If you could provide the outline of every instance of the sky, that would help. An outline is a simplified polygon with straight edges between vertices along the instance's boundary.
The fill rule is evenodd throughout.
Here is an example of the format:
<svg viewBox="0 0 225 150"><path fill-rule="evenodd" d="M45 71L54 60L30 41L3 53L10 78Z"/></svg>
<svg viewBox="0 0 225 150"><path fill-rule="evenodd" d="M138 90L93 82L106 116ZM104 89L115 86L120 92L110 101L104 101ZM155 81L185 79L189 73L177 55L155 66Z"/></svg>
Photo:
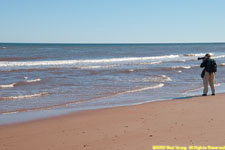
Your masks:
<svg viewBox="0 0 225 150"><path fill-rule="evenodd" d="M214 42L225 42L225 0L0 0L0 42L36 43L191 43Z"/></svg>

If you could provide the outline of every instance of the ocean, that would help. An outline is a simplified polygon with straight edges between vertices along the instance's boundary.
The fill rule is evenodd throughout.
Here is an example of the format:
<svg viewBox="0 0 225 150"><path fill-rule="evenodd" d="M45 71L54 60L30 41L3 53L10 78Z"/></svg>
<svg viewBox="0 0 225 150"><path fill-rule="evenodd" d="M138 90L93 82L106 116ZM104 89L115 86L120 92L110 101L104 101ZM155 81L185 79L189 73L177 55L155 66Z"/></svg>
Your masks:
<svg viewBox="0 0 225 150"><path fill-rule="evenodd" d="M6 124L15 123L66 114L71 112L75 112L87 110L140 104L155 101L181 98L193 96L201 95L203 89L202 80L200 76L202 69L199 67L202 61L196 58L202 57L207 53L212 53L212 57L216 60L218 67L218 71L216 74L216 93L225 92L225 43L213 43L159 44L28 44L0 43L0 124Z"/></svg>

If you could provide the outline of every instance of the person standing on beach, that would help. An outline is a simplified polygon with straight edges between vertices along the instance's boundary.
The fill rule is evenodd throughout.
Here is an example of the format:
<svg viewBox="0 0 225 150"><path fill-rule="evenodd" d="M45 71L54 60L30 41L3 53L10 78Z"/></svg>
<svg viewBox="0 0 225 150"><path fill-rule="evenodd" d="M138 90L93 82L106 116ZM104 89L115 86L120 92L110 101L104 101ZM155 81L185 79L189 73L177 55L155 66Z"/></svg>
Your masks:
<svg viewBox="0 0 225 150"><path fill-rule="evenodd" d="M210 54L206 54L204 58L203 57L203 61L200 66L201 68L205 68L204 69L202 73L203 83L204 87L202 96L207 96L208 90L208 85L209 83L212 92L212 96L216 95L215 94L215 88L214 83L215 77L215 73L217 70L217 65L215 60L213 59L211 59L211 55Z"/></svg>

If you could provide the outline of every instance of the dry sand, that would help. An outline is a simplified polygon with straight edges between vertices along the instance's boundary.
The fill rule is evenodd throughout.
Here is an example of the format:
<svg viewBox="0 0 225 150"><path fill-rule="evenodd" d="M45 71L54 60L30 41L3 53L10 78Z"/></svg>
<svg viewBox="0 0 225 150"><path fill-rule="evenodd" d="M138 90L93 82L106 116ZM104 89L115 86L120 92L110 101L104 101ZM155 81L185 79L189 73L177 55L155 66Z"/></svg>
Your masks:
<svg viewBox="0 0 225 150"><path fill-rule="evenodd" d="M34 121L26 123L3 126L0 126L0 150L80 150L84 149L91 150L151 150L153 145L188 146L192 145L213 146L225 146L225 94L220 94L215 96L199 97L191 98L148 103L139 105L88 111L71 114L64 116Z"/></svg>

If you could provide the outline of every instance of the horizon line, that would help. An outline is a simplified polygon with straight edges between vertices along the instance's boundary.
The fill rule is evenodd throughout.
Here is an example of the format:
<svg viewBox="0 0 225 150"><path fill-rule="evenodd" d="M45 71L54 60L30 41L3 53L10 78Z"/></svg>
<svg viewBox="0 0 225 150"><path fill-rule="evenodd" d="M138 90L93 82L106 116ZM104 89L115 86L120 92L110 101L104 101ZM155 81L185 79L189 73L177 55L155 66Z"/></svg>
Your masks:
<svg viewBox="0 0 225 150"><path fill-rule="evenodd" d="M99 43L95 42L91 43L92 42L88 43L83 42L79 43L77 43L73 42L75 43L65 42L0 42L0 44L225 44L225 42L161 42L163 43L158 42L152 43L154 42L150 43L152 42L137 42L137 43L135 42L131 43L133 42L122 43L124 42L119 42L115 43L117 42L113 43L115 42L109 43L111 42L107 43Z"/></svg>

